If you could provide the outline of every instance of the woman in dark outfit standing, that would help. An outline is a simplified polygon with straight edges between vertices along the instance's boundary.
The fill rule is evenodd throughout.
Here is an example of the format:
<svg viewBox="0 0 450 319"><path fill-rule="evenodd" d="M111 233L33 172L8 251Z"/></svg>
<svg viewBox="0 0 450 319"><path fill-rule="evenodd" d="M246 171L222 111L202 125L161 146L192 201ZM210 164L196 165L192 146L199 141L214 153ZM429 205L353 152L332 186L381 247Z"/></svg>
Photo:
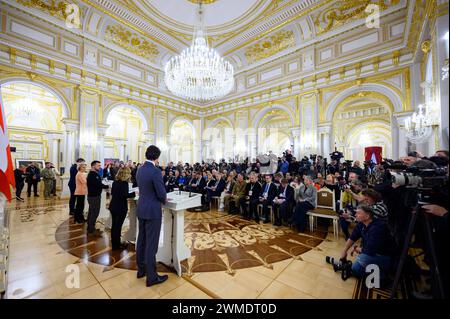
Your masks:
<svg viewBox="0 0 450 319"><path fill-rule="evenodd" d="M128 204L127 199L135 197L135 192L129 193L129 183L131 176L131 170L126 167L119 169L116 175L115 180L112 185L111 193L112 197L109 207L112 217L111 239L112 245L112 249L115 250L125 249L128 246L125 244L121 244L121 230L128 211Z"/></svg>

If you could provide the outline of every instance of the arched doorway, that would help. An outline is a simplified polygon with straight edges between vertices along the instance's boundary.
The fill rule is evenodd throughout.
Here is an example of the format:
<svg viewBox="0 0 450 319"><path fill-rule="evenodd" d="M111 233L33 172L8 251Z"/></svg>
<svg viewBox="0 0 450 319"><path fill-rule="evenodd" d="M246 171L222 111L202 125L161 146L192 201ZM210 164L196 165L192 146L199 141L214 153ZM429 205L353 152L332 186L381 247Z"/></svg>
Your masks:
<svg viewBox="0 0 450 319"><path fill-rule="evenodd" d="M144 135L143 133L147 130L147 123L143 114L138 108L128 105L116 105L106 113L106 123L108 126L105 133L104 142L104 159L116 159L124 161L131 160L135 162L140 162L144 160L144 153L143 148L145 144Z"/></svg>
<svg viewBox="0 0 450 319"><path fill-rule="evenodd" d="M235 141L234 131L231 122L223 118L221 118L211 123L211 127L208 134L209 142L209 146L207 150L206 159L209 160L213 159L217 161L224 159L227 161L231 161L234 159L235 151L235 146L234 139Z"/></svg>
<svg viewBox="0 0 450 319"><path fill-rule="evenodd" d="M8 133L11 146L16 148L16 152L11 153L14 164L20 160L31 160L39 162L45 161L49 161L53 163L57 169L64 166L62 155L67 156L73 156L73 154L65 154L65 127L63 121L70 113L62 99L51 89L42 84L28 81L19 80L7 82L1 85L1 91L7 125L8 125Z"/></svg>
<svg viewBox="0 0 450 319"><path fill-rule="evenodd" d="M169 133L170 131L170 136L168 154L168 160L176 163L180 161L184 163L188 163L192 164L194 161L194 139L195 141L194 129L191 123L184 119L177 119L171 123Z"/></svg>
<svg viewBox="0 0 450 319"><path fill-rule="evenodd" d="M265 113L261 117L257 123L258 144L258 154L271 152L278 156L282 156L282 153L288 149L292 149L293 141L290 133L290 129L292 126L292 119L289 113L282 109L275 108L269 110Z"/></svg>
<svg viewBox="0 0 450 319"><path fill-rule="evenodd" d="M338 150L343 153L345 159L354 160L364 160L364 148L370 146L381 146L383 150L382 156L392 158L392 141L391 122L393 106L387 98L379 93L371 92L361 92L345 99L337 106L333 115L333 133L335 144Z"/></svg>

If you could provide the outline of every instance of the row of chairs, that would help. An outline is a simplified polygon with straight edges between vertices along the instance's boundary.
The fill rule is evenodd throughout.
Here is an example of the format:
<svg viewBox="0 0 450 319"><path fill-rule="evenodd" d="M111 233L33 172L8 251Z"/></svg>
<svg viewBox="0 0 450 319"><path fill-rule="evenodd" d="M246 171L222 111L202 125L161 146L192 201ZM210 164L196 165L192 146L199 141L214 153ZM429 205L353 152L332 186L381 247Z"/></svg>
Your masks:
<svg viewBox="0 0 450 319"><path fill-rule="evenodd" d="M307 214L309 218L309 226L311 233L317 225L317 219L320 218L331 219L333 224L333 232L336 239L339 235L339 217L335 210L335 193L327 188L323 188L317 191L316 205L316 209L310 210ZM220 200L219 196L212 196L212 202L217 209L219 206ZM274 222L274 217L273 210L271 206L269 206L270 214L270 218L273 224ZM257 208L258 214L262 215L263 204L259 204Z"/></svg>

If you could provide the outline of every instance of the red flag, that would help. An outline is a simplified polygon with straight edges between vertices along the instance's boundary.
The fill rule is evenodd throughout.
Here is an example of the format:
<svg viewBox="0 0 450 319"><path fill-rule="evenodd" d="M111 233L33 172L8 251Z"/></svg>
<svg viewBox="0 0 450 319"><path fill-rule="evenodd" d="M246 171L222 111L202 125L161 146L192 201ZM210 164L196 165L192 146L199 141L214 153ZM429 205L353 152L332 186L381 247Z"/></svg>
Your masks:
<svg viewBox="0 0 450 319"><path fill-rule="evenodd" d="M5 118L1 94L1 87L0 90L0 192L4 194L9 202L11 199L11 191L10 184L15 188L15 183L13 166L12 162L10 146L7 132L6 117Z"/></svg>

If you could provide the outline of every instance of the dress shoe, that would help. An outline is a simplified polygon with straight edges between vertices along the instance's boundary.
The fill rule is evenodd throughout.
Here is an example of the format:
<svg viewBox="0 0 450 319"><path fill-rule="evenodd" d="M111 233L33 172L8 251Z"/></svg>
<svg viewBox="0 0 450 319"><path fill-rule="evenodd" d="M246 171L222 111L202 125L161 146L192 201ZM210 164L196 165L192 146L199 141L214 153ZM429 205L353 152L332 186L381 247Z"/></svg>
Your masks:
<svg viewBox="0 0 450 319"><path fill-rule="evenodd" d="M102 232L98 229L96 229L92 232L88 232L88 235L95 236L101 236L102 234Z"/></svg>
<svg viewBox="0 0 450 319"><path fill-rule="evenodd" d="M40 197L40 195L36 194L35 193L34 197Z"/></svg>
<svg viewBox="0 0 450 319"><path fill-rule="evenodd" d="M266 219L262 222L265 224L269 223L271 221L268 219Z"/></svg>
<svg viewBox="0 0 450 319"><path fill-rule="evenodd" d="M139 279L145 277L146 275L145 271L142 272L138 271L137 274L137 278Z"/></svg>
<svg viewBox="0 0 450 319"><path fill-rule="evenodd" d="M121 244L117 247L113 246L112 249L112 250L116 251L120 250L124 250L128 248L128 244L127 243L123 243Z"/></svg>
<svg viewBox="0 0 450 319"><path fill-rule="evenodd" d="M160 276L158 275L157 279L154 281L147 281L146 286L149 287L155 285L160 284L164 282L168 279L168 275L164 275Z"/></svg>

